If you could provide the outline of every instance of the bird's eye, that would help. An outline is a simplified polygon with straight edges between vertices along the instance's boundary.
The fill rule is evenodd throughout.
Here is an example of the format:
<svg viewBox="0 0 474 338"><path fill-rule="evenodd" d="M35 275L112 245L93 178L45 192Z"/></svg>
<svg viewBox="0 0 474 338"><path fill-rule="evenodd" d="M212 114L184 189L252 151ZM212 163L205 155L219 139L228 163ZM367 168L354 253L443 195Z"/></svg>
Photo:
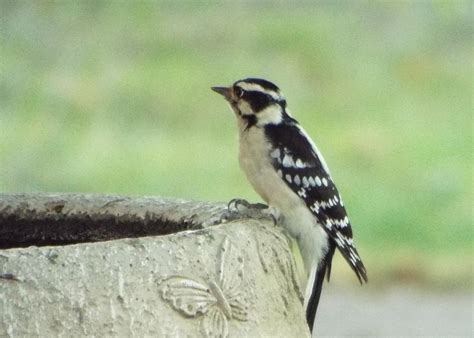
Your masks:
<svg viewBox="0 0 474 338"><path fill-rule="evenodd" d="M244 90L243 89L239 87L235 87L234 91L235 95L239 98L242 98L244 94Z"/></svg>

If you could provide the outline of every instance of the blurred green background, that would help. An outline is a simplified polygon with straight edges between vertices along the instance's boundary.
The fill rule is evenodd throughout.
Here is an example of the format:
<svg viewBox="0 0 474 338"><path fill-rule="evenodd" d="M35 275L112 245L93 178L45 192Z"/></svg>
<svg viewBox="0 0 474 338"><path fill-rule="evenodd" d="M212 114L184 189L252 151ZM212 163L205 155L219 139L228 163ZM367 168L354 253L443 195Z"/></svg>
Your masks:
<svg viewBox="0 0 474 338"><path fill-rule="evenodd" d="M391 282L423 283L438 287L470 287L472 268L472 107L473 82L472 45L472 3L468 1L434 2L325 2L317 4L267 3L228 3L98 2L34 2L0 1L0 192L31 192L40 191L114 193L130 195L156 195L226 202L235 197L258 200L238 166L235 118L221 97L210 91L210 86L228 84L248 76L264 77L278 84L287 97L289 108L318 144L330 166L353 222L356 240L373 284ZM339 259L335 273L353 279L352 273Z"/></svg>

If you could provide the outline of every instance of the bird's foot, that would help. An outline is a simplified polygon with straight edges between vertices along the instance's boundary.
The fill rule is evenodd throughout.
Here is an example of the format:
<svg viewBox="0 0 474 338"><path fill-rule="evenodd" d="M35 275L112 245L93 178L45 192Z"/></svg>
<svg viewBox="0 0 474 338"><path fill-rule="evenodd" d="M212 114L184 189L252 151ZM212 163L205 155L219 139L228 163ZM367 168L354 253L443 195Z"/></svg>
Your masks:
<svg viewBox="0 0 474 338"><path fill-rule="evenodd" d="M227 210L221 218L221 222L226 222L236 220L252 218L255 219L271 219L276 225L279 218L279 213L276 209L265 204L259 203L250 203L244 199L240 199L236 198L231 200L228 204Z"/></svg>
<svg viewBox="0 0 474 338"><path fill-rule="evenodd" d="M270 207L268 205L261 203L250 203L246 200L245 199L233 198L228 204L228 211L238 211L246 209L249 210L262 210L267 209Z"/></svg>

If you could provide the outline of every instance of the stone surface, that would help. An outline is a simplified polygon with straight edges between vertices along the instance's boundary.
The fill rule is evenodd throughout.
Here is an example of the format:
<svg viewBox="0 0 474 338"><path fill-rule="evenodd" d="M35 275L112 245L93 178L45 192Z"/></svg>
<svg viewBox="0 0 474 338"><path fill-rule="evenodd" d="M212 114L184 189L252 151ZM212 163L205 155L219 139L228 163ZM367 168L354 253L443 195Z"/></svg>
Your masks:
<svg viewBox="0 0 474 338"><path fill-rule="evenodd" d="M41 193L39 194L0 194L0 249L33 245L58 245L82 242L88 242L129 237L137 237L151 235L164 235L184 230L205 228L212 225L219 224L227 209L226 205L222 204L155 197L134 197L107 195L86 194Z"/></svg>
<svg viewBox="0 0 474 338"><path fill-rule="evenodd" d="M287 237L269 220L241 220L197 230L190 230L163 236L151 236L57 246L15 248L0 250L0 336L57 336L61 335L74 336L88 335L184 337L309 337L309 332L305 321L293 258L289 250ZM191 214L203 220L194 224L206 224L205 218L196 207ZM184 202L175 214L186 214L183 208ZM123 210L124 215L131 210ZM179 223L180 217L173 219Z"/></svg>

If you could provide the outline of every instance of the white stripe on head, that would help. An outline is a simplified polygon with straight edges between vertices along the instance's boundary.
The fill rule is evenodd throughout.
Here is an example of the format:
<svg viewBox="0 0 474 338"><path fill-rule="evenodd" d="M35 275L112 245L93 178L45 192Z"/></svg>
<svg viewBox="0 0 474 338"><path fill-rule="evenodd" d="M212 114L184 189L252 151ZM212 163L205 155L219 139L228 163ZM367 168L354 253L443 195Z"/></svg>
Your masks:
<svg viewBox="0 0 474 338"><path fill-rule="evenodd" d="M250 105L247 101L243 100L239 100L237 104L237 106L241 114L246 115L254 115L254 112Z"/></svg>
<svg viewBox="0 0 474 338"><path fill-rule="evenodd" d="M279 124L282 120L282 110L279 104L273 104L255 114L257 118L257 126L264 126L270 124Z"/></svg>
<svg viewBox="0 0 474 338"><path fill-rule="evenodd" d="M274 99L278 101L282 99L283 98L282 94L278 91L271 90L263 88L261 85L254 83L242 82L238 82L237 85L246 91L257 91L262 92L269 95Z"/></svg>

